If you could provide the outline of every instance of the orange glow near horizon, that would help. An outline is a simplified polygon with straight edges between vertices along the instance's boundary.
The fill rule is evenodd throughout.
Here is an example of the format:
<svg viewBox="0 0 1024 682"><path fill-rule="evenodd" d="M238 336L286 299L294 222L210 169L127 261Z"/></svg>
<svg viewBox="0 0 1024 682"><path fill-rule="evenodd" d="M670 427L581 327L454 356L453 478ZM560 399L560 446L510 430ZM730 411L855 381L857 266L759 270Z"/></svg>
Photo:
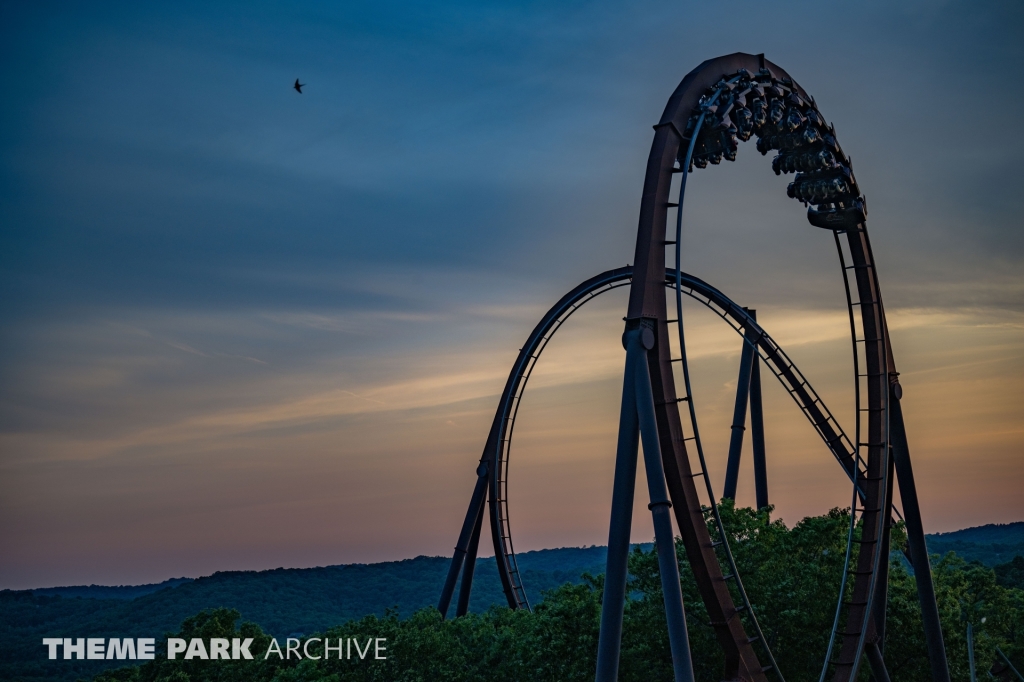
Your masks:
<svg viewBox="0 0 1024 682"><path fill-rule="evenodd" d="M19 587L69 581L66 558L79 557L80 582L134 582L228 570L378 561L448 553L458 530L474 477L473 471L514 347L506 341L504 351L447 345L421 357L378 357L364 369L367 379L354 381L343 375L286 377L240 403L237 395L203 411L110 432L3 436L3 449L23 455L6 463L6 479L20 482L5 493L5 505L22 523L12 542L20 548L19 560L53 567L10 584ZM928 533L1024 518L1018 483L1024 476L1021 384L1023 324L989 319L982 311L889 310L919 493ZM516 426L509 485L511 518L516 551L606 542L623 351L618 340L624 289L602 297L575 315L551 342L532 377ZM786 523L849 504L849 484L781 386L765 371L763 380L771 500ZM711 314L692 304L688 309L691 366L709 471L721 488L740 346L736 334ZM758 319L802 368L844 426L853 412L846 316L836 312L764 310ZM649 541L652 535L641 466L634 515L634 541ZM753 504L749 441L746 445L737 502ZM90 389L116 371L97 368L89 376L64 378ZM515 310L513 317L523 321L536 311ZM401 380L373 382L376 372Z"/></svg>

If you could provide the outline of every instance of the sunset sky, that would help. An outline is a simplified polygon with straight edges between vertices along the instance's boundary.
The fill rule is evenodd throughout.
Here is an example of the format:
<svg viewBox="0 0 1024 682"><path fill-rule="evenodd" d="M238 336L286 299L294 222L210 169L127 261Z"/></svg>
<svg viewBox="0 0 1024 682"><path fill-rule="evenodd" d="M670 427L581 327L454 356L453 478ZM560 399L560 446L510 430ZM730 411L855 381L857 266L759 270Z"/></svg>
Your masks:
<svg viewBox="0 0 1024 682"><path fill-rule="evenodd" d="M639 2L474 2L439 3L5 3L0 10L0 437L0 588L141 583L229 570L371 562L451 553L466 508L484 439L511 363L536 321L560 296L590 275L631 262L651 130L678 81L704 59L737 51L761 53L793 74L835 126L870 204L869 226L890 324L926 532L1024 520L1024 143L1023 135L1024 5L1012 2L717 3ZM738 161L691 175L685 214L684 267L749 308L803 370L844 426L853 422L851 351L843 290L832 234L810 224L752 143L741 146ZM589 304L562 328L537 366L521 409L511 463L510 512L516 550L606 543L623 353L619 340L626 298L623 288ZM764 372L770 498L787 524L850 503L850 486L783 388ZM740 347L739 338L710 313L692 305L687 312L696 405L715 483L721 490ZM654 536L641 477L632 536L639 542ZM740 480L739 503L754 504L749 452Z"/></svg>

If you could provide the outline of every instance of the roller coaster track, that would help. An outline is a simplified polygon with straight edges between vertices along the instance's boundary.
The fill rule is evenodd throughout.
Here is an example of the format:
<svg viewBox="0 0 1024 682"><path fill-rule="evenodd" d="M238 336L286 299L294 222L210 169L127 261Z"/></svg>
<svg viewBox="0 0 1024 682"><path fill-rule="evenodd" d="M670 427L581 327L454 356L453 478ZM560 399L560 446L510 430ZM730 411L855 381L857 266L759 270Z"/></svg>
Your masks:
<svg viewBox="0 0 1024 682"><path fill-rule="evenodd" d="M846 563L820 681L855 682L865 657L876 681L889 680L883 657L893 491L898 478L933 679L948 682L949 676L900 402L902 392L890 345L878 277L866 226L867 209L850 162L814 101L784 70L759 56L739 53L704 62L681 81L655 130L642 197L634 266L599 274L564 296L535 328L510 374L478 468L478 480L439 605L446 612L461 568L465 564L457 614L466 612L486 497L490 512L492 539L506 596L512 608L530 608L512 548L507 502L508 458L515 419L529 375L551 336L578 307L595 296L630 281L625 334L635 342L643 334L643 346L632 346L651 381L636 379L653 398L653 415L640 417L659 448L670 503L698 588L726 657L724 679L761 681L768 670L782 680L737 572L707 471L690 385L682 297L690 296L716 312L744 337L786 389L853 482ZM833 232L839 254L852 336L856 414L855 436L850 439L793 363L745 311L714 288L682 272L683 212L687 176L695 170L736 158L738 143L756 136L759 152L778 151L771 164L776 174L797 173L786 193L806 205L809 223ZM618 663L618 634L605 637L603 618L597 680L614 680ZM685 623L671 634L676 680L693 679L687 649L677 645L686 638ZM713 540L693 479L703 477L718 539ZM676 318L668 319L666 285L674 291ZM681 356L672 358L669 335L674 325ZM674 246L675 264L665 272L666 246ZM623 544L608 566L624 566ZM687 444L695 449L700 468L693 472ZM676 392L675 366L681 368L683 395ZM770 663L763 667L753 647L756 642ZM675 177L678 181L678 201L670 201ZM668 235L670 211L674 211L674 235ZM685 402L689 436L679 409ZM728 581L732 581L741 605L736 606ZM724 576L719 552L732 573ZM613 528L621 527L621 521L613 510ZM747 636L743 618L756 636ZM612 616L609 633L619 627Z"/></svg>
<svg viewBox="0 0 1024 682"><path fill-rule="evenodd" d="M481 476L490 482L488 493L491 512L492 537L497 538L495 553L499 557L499 574L510 607L530 609L530 604L515 557L508 511L508 471L516 419L529 379L546 346L565 322L585 304L602 294L629 284L632 279L632 268L628 266L607 271L585 281L564 296L544 315L520 350L506 383L492 426L492 438L481 459ZM861 479L864 475L863 463L858 467L853 463L854 444L797 366L763 328L740 306L716 288L691 275L679 273L680 291L718 315L747 342L755 345L759 356L791 397L847 475L854 481L854 469ZM730 569L729 576L739 581L739 574L729 550L727 537L719 526L718 550L724 553ZM665 286L674 288L677 283L676 270L668 269L665 274ZM715 498L706 468L702 466L701 472L712 504ZM744 610L752 614L753 610L739 582ZM712 508L717 525L721 525L716 506Z"/></svg>

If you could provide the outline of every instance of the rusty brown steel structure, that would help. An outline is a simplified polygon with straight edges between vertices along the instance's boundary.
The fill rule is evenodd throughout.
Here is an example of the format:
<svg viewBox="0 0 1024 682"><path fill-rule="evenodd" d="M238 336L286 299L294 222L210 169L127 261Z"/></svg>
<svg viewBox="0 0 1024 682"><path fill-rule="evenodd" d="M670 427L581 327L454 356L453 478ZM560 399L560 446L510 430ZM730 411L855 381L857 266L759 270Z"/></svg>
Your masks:
<svg viewBox="0 0 1024 682"><path fill-rule="evenodd" d="M710 528L694 479L707 476L689 385L681 301L685 281L694 282L682 273L682 210L687 176L695 169L735 158L737 143L756 135L759 152L779 151L772 164L776 173L798 173L787 193L808 206L808 222L835 233L851 316L857 400L857 435L852 444L802 376L752 320L736 313L740 328L785 386L854 482L847 562L852 588L844 577L820 680L854 682L865 659L876 680L888 680L883 653L893 490L898 479L934 681L948 682L949 676L900 403L902 392L889 340L878 276L866 225L866 206L849 162L811 97L786 72L760 55L737 53L704 62L684 78L669 100L654 133L642 195L624 338L632 338L631 353L646 353L646 362L626 366L646 366L650 381L639 382L653 399L653 421L671 507L695 580L725 658L724 680L767 681L766 671L782 680L738 576L713 497L711 503L717 525ZM550 335L575 308L625 277L604 273L567 294L536 329L513 370L478 469L478 481L439 606L446 613L461 566L467 563L457 613L466 613L485 500L489 506L494 547L509 606L530 608L511 547L507 516L505 444L510 438L523 382ZM603 620L597 680L615 680L618 661L618 636L614 618ZM634 469L636 437L620 433L620 461L631 437ZM677 318L669 320L667 291L675 289ZM672 358L670 337L675 324L682 357ZM621 570L625 556L614 557L609 549L609 574ZM674 245L675 265L666 275L666 247ZM683 368L683 391L677 390L676 367ZM689 412L690 435L684 429L682 406ZM612 535L623 523L613 510ZM636 389L628 373L623 395ZM622 607L609 602L606 591L605 611ZM675 218L675 237L671 239L670 215ZM722 551L731 573L722 571ZM677 664L676 679L693 679L680 672ZM672 201L674 179L680 196ZM727 299L720 306L739 308Z"/></svg>
<svg viewBox="0 0 1024 682"><path fill-rule="evenodd" d="M694 480L695 474L688 454L679 411L669 336L670 330L664 281L666 248L673 240L666 239L669 210L683 208L672 202L671 192L674 175L689 171L680 167L680 159L686 152L684 133L700 100L713 86L741 69L756 73L762 68L775 69L773 75L778 78L789 78L786 72L756 56L736 54L705 62L685 77L671 97L658 124L649 156L641 202L633 267L634 271L626 317L627 328L639 325L644 319L655 320L656 342L650 367L663 464L675 518L695 580L726 660L724 679L756 682L767 679L741 619L717 556Z"/></svg>

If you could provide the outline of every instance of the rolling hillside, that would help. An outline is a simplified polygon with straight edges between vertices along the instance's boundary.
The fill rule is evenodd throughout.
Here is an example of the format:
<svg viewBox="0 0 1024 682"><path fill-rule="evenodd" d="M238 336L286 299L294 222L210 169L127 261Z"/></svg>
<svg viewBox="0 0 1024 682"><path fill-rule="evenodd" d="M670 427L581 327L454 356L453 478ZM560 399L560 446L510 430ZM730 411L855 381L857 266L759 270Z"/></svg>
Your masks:
<svg viewBox="0 0 1024 682"><path fill-rule="evenodd" d="M1006 524L990 524L947 533L934 534L926 537L930 553L944 554L951 551L969 561L978 561L990 567L1009 562L1016 556L1024 556L1024 521Z"/></svg>

